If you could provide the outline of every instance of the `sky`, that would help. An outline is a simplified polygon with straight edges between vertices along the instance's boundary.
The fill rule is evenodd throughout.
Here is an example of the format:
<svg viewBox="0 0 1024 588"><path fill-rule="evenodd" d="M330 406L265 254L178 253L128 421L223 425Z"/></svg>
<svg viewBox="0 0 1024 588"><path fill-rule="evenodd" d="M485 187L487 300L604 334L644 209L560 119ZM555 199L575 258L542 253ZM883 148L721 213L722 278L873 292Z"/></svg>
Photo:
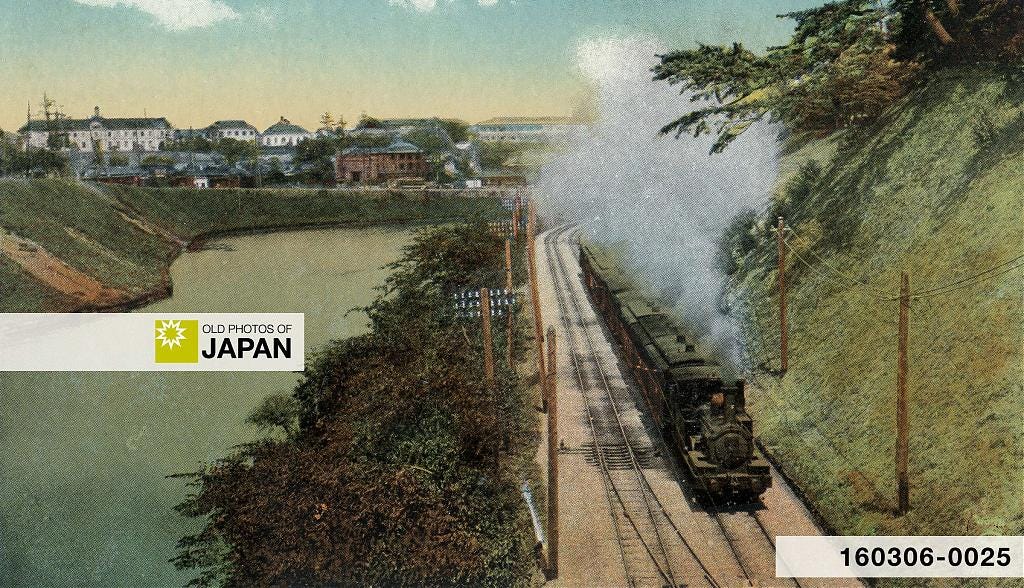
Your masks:
<svg viewBox="0 0 1024 588"><path fill-rule="evenodd" d="M578 47L601 37L632 36L655 40L658 46L684 48L701 43L724 43L740 40L755 50L786 41L793 23L774 15L821 4L822 0L27 0L0 0L0 128L13 130L25 123L29 102L36 113L44 91L56 100L70 117L86 117L99 105L104 116L165 116L179 128L203 127L215 120L242 118L263 130L282 116L314 130L325 110L353 123L363 112L374 116L446 116L474 122L494 116L569 115L591 91L577 64Z"/></svg>

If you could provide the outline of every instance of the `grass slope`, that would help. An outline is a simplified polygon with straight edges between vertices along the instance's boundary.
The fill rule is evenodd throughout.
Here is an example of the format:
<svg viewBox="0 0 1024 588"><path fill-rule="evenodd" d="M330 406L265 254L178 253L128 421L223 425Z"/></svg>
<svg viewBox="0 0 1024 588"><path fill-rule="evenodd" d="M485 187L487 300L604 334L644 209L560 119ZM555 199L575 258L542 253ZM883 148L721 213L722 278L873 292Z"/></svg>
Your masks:
<svg viewBox="0 0 1024 588"><path fill-rule="evenodd" d="M877 127L805 147L787 157L789 165L814 159L823 165L821 177L803 201L790 201L782 189L777 204L796 231L791 240L808 265L789 255L791 343L790 371L780 380L762 371L757 379L765 393L753 395L751 406L763 437L834 529L847 534L1021 534L1024 449L1022 371L1022 271L1016 270L947 294L913 301L910 316L911 513L894 517L894 416L897 302L878 299L898 292L900 271L910 273L912 292L968 277L1024 253L1021 195L1024 187L1024 111L1021 87L998 72L970 69L944 72L892 110ZM774 238L765 231L762 245L742 260L733 295L747 301L748 348L758 364L778 367ZM825 263L853 279L838 277Z"/></svg>
<svg viewBox="0 0 1024 588"><path fill-rule="evenodd" d="M496 200L447 196L425 197L394 192L379 195L336 191L280 190L220 190L152 189L95 185L70 181L0 179L0 229L33 241L70 266L134 297L145 297L167 287L167 267L181 249L181 242L205 236L238 232L335 225L352 226L394 225L421 222L437 222L481 216L497 219L500 208ZM0 255L0 312L58 310L81 308L83 302L69 299Z"/></svg>

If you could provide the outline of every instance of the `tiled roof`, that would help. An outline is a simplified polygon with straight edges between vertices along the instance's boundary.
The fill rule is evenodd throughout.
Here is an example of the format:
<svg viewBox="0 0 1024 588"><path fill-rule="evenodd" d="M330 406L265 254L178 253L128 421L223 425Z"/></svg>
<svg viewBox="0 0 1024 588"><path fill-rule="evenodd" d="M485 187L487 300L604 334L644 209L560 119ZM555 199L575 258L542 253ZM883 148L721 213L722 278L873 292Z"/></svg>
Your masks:
<svg viewBox="0 0 1024 588"><path fill-rule="evenodd" d="M410 143L402 141L396 141L385 147L351 147L342 151L342 155L353 154L372 154L395 153L423 153L422 149Z"/></svg>
<svg viewBox="0 0 1024 588"><path fill-rule="evenodd" d="M309 131L302 127L291 123L283 118L281 121L271 126L263 133L264 135L285 134L289 135L296 134L309 134Z"/></svg>
<svg viewBox="0 0 1024 588"><path fill-rule="evenodd" d="M20 128L18 133L24 133L30 130L44 132L54 129L61 132L90 130L93 123L98 122L103 130L126 130L143 129L152 130L171 129L172 127L169 121L164 117L154 118L114 118L92 117L87 119L64 119L57 121L33 120Z"/></svg>
<svg viewBox="0 0 1024 588"><path fill-rule="evenodd" d="M256 127L243 120L224 120L220 121L216 121L207 128L212 130L229 129L235 129L242 128L246 129L257 130Z"/></svg>
<svg viewBox="0 0 1024 588"><path fill-rule="evenodd" d="M496 117L477 123L477 126L482 125L513 125L520 124L565 125L580 124L580 122L570 117L547 116L549 117Z"/></svg>

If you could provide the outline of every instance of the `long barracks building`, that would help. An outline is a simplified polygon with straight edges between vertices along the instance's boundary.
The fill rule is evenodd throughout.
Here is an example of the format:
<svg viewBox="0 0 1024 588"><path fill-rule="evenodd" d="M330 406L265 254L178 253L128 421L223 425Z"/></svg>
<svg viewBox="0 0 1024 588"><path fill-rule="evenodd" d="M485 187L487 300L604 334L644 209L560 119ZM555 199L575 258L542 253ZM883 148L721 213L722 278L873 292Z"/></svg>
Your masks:
<svg viewBox="0 0 1024 588"><path fill-rule="evenodd" d="M30 120L19 131L25 145L34 148L42 148L51 146L81 150L92 150L98 148L104 151L155 151L160 150L164 142L173 138L174 130L167 118L106 118L101 115L99 107L95 107L93 116L86 119ZM60 145L51 145L51 134L61 137Z"/></svg>

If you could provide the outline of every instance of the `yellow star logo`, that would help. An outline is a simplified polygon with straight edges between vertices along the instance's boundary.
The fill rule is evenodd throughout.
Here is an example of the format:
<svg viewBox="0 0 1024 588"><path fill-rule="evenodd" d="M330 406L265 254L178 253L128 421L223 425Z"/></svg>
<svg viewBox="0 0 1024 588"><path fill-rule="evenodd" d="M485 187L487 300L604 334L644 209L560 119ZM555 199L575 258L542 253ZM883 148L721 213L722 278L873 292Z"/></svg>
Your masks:
<svg viewBox="0 0 1024 588"><path fill-rule="evenodd" d="M198 363L198 351L199 347L198 334L199 328L197 320L155 320L155 363Z"/></svg>

